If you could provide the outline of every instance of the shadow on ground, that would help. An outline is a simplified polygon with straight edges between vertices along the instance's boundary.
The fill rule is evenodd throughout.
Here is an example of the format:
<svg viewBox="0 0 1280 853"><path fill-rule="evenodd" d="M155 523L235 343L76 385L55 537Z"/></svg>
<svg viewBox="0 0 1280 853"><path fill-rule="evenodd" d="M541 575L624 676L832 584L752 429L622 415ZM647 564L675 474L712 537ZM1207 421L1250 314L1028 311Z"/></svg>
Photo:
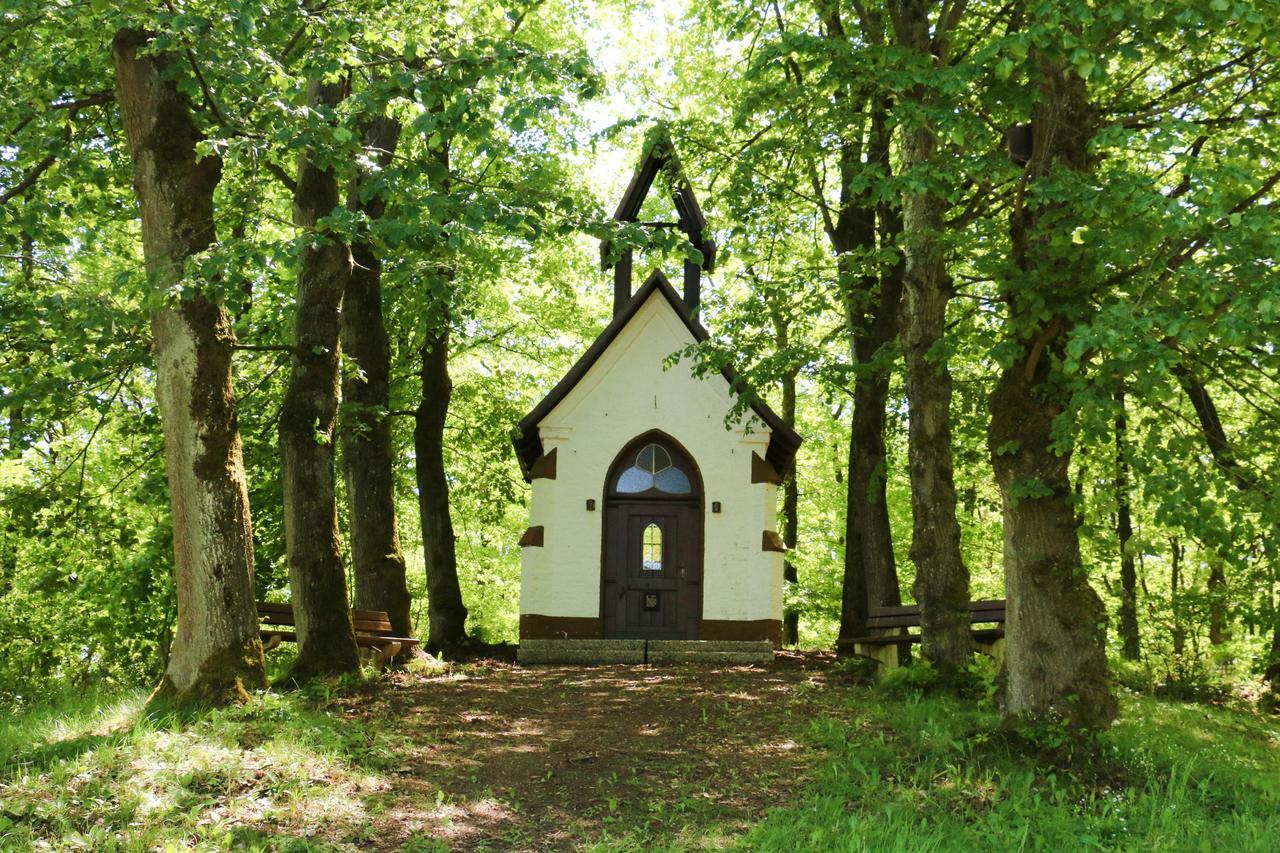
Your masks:
<svg viewBox="0 0 1280 853"><path fill-rule="evenodd" d="M401 766L388 776L389 788L372 795L366 805L378 824L370 842L378 849L393 849L418 839L441 839L451 848L545 849L574 847L620 833L678 842L683 827L715 825L729 832L758 820L769 808L794 801L814 760L802 744L802 735L815 715L841 715L839 691L824 690L830 657L790 655L767 667L592 667L487 665L464 673L434 677L398 675L373 696L353 699L345 712L397 728L409 741Z"/></svg>

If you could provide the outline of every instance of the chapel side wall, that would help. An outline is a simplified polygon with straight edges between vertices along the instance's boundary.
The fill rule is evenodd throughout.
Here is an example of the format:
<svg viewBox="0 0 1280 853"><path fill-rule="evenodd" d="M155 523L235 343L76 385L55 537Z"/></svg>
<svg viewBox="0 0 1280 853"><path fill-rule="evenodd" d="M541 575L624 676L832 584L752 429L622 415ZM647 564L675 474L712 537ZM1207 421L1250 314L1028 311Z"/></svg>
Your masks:
<svg viewBox="0 0 1280 853"><path fill-rule="evenodd" d="M600 593L606 474L622 448L638 435L657 428L670 436L687 451L699 468L704 488L704 546L703 613L704 633L719 633L721 639L746 639L744 632L773 638L782 616L782 562L779 554L762 550L762 531L775 529L776 486L751 482L752 452L764 456L771 434L757 419L751 432L725 429L723 417L732 404L727 384L717 376L694 379L686 362L663 371L665 357L691 342L691 336L662 296L656 292L578 386L543 420L540 431L544 452L557 451L557 479L534 479L530 524L543 526L544 546L523 548L521 602L522 626L535 616L563 619L569 630L587 630L579 620L599 619L601 608ZM721 502L722 513L711 513L713 501ZM587 511L586 501L595 500L596 511Z"/></svg>

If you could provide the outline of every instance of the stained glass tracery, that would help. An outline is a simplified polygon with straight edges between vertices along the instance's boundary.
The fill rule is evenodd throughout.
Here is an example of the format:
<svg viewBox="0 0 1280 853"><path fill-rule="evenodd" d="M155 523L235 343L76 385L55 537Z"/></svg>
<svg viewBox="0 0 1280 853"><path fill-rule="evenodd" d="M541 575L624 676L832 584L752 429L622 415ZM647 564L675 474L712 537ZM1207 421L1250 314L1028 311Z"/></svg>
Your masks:
<svg viewBox="0 0 1280 853"><path fill-rule="evenodd" d="M641 448L636 457L634 464L622 472L616 484L616 491L623 494L633 494L645 492L653 489L670 494L682 495L691 493L691 483L687 474L675 466L669 451L655 443L650 443Z"/></svg>

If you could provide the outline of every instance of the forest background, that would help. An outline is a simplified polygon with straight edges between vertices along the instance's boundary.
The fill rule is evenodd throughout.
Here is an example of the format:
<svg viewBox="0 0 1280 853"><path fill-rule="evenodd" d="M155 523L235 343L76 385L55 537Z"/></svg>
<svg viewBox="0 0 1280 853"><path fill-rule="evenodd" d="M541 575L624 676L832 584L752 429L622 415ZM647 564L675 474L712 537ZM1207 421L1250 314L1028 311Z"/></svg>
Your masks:
<svg viewBox="0 0 1280 853"><path fill-rule="evenodd" d="M287 598L289 583L278 426L287 396L298 277L309 234L296 213L294 163L301 155L377 185L325 227L376 243L382 253L396 508L415 625L427 635L428 602L414 428L424 403L443 416L443 456L467 635L484 643L515 642L520 550L529 497L510 443L513 426L563 374L609 318L611 287L600 267L598 240L650 240L608 221L656 122L669 131L721 248L717 272L703 283L702 320L714 337L697 355L709 366L731 359L754 388L805 435L787 506L794 521L788 601L802 647L831 647L847 610L851 482L872 500L882 477L896 595L909 600L915 579L905 361L895 333L870 347L900 253L887 225L910 196L942 199L936 237L946 263L945 330L923 350L950 367L955 520L973 599L1005 595L1002 499L992 462L1012 452L989 434L1002 375L1037 340L1051 352L1055 458L1067 460L1085 575L1105 604L1114 671L1133 683L1193 692L1261 687L1279 630L1275 442L1280 394L1280 236L1273 192L1280 175L1275 2L942 3L952 46L931 75L860 4L703 2L674 5L468 2L439 4L61 3L10 0L0 21L0 47L11 71L0 100L0 605L0 698L19 705L54 690L154 682L166 668L175 617L174 544L148 314L167 298L144 273L131 162L114 96L111 33L138 26L178 61L170 72L196 108L204 151L221 157L218 239L188 262L227 307L237 343L233 374L252 522L254 587L259 598ZM1009 272L1027 181L1015 131L1032 117L1038 64L1049 50L1089 96L1088 166L1046 190L1052 203L1074 212L1050 223L1045 244L1058 270L1033 282ZM882 394L884 459L852 453L860 393ZM387 162L363 142L368 115L386 109L409 129ZM424 398L424 353L445 351L452 396ZM318 110L308 82L346 77L359 95ZM849 242L841 219L854 198L874 212L870 240ZM675 264L690 248L667 234L637 264ZM908 134L925 124L934 147L911 168ZM1018 479L1013 493L1034 502L1044 484ZM349 515L339 511L342 555L351 563ZM669 218L658 192L641 219ZM391 214L372 216L366 203L376 195Z"/></svg>

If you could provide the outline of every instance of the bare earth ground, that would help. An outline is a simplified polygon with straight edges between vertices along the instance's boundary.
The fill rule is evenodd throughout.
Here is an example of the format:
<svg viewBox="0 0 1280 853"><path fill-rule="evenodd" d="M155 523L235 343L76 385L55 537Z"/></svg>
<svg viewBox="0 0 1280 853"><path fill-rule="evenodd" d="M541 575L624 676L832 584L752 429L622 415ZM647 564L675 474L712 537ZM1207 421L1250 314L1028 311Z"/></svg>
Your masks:
<svg viewBox="0 0 1280 853"><path fill-rule="evenodd" d="M815 716L846 716L841 690L828 690L830 655L783 653L768 667L646 666L517 666L495 663L434 677L399 673L374 692L336 700L346 715L396 728L403 737L403 765L387 776L389 786L371 794L365 805L375 824L365 841L369 849L389 850L435 838L453 849L564 849L609 839L625 828L635 843L637 828L657 841L680 844L681 827L714 824L745 829L772 807L795 801L815 756L799 740Z"/></svg>

